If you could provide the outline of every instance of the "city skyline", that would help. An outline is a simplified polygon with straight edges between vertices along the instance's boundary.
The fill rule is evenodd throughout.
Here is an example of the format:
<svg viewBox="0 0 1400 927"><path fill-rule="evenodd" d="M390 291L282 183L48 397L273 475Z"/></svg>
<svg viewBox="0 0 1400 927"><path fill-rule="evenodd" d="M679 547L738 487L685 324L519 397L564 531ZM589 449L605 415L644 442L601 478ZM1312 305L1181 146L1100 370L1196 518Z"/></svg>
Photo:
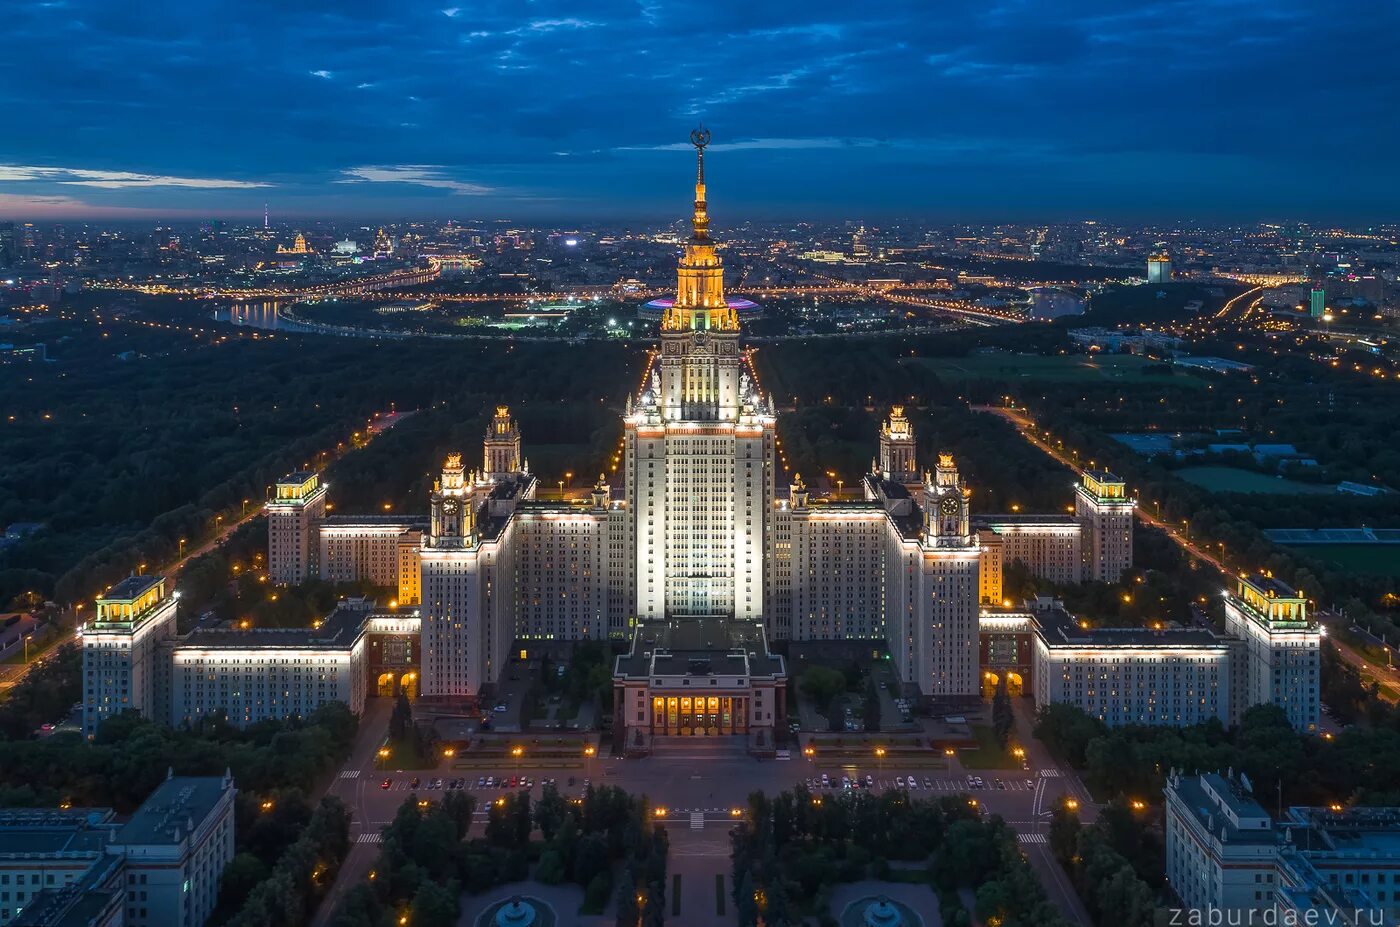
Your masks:
<svg viewBox="0 0 1400 927"><path fill-rule="evenodd" d="M1400 199L1384 176L1392 129L1370 113L1397 79L1380 65L1396 11L1378 6L1364 17L1337 17L1322 4L1157 3L1131 11L1094 3L945 7L934 17L910 3L865 18L834 4L785 9L689 8L658 4L533 5L523 11L449 5L359 5L355 11L190 4L177 11L76 3L27 3L16 10L3 45L12 131L0 147L0 215L23 219L259 217L266 202L280 216L528 218L580 221L661 220L676 215L674 151L698 121L714 128L724 198L714 205L720 226L750 219L910 218L933 221L1098 218L1365 222L1392 214Z"/></svg>

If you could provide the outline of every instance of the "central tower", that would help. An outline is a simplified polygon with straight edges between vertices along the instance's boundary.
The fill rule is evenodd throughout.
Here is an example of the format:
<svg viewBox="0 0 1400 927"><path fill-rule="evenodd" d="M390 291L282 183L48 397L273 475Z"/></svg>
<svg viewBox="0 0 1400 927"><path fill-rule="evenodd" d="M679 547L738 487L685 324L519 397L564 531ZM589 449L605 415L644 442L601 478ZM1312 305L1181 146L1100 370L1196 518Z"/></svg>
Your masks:
<svg viewBox="0 0 1400 927"><path fill-rule="evenodd" d="M636 403L630 402L625 422L626 486L636 537L637 620L658 620L670 616L721 615L757 620L763 617L765 524L774 493L775 418L770 400L761 398L739 344L739 317L724 296L722 263L710 234L703 159L711 133L699 128L690 134L698 156L691 233L678 266L676 298L661 320L660 349Z"/></svg>
<svg viewBox="0 0 1400 927"><path fill-rule="evenodd" d="M734 419L739 414L741 361L738 346L739 326L737 314L726 302L723 289L723 265L708 231L709 222L704 171L704 150L710 139L709 130L695 129L690 138L698 153L691 236L687 241L677 271L677 297L663 317L661 328L662 357L659 401L666 421L717 421Z"/></svg>

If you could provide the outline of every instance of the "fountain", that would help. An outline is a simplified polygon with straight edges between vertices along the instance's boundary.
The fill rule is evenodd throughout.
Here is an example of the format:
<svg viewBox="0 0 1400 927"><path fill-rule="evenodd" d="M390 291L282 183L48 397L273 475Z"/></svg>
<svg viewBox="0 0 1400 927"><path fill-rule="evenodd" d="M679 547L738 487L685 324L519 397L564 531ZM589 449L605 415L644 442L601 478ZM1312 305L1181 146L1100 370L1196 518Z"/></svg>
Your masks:
<svg viewBox="0 0 1400 927"><path fill-rule="evenodd" d="M496 927L528 927L536 921L536 912L533 906L519 896L514 896L509 902L501 906L497 912L494 919Z"/></svg>
<svg viewBox="0 0 1400 927"><path fill-rule="evenodd" d="M865 927L904 927L904 919L899 909L885 896L881 896L867 906L864 912L864 921Z"/></svg>

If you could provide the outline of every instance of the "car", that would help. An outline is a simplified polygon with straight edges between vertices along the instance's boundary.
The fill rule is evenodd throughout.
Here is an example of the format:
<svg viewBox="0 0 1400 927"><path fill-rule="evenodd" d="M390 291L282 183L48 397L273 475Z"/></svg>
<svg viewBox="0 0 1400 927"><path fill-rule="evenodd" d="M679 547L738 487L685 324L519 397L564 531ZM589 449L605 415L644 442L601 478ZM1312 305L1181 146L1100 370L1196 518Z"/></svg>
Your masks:
<svg viewBox="0 0 1400 927"><path fill-rule="evenodd" d="M410 788L415 789L419 788L421 780L416 776L411 779L410 784Z"/></svg>
<svg viewBox="0 0 1400 927"><path fill-rule="evenodd" d="M831 784L831 779L829 774L823 773L820 778L821 786L824 788L829 788Z"/></svg>
<svg viewBox="0 0 1400 927"><path fill-rule="evenodd" d="M1006 790L1007 786L1004 780L1000 779L995 780L995 785L997 790Z"/></svg>
<svg viewBox="0 0 1400 927"><path fill-rule="evenodd" d="M485 787L490 788L495 787L495 776L487 776L485 780Z"/></svg>
<svg viewBox="0 0 1400 927"><path fill-rule="evenodd" d="M509 779L509 787L513 788L517 786L520 777L512 775Z"/></svg>
<svg viewBox="0 0 1400 927"><path fill-rule="evenodd" d="M875 783L872 775L867 774L864 780L867 788L874 788Z"/></svg>
<svg viewBox="0 0 1400 927"><path fill-rule="evenodd" d="M587 789L590 785L591 781L590 778L585 777L582 784L584 789Z"/></svg>
<svg viewBox="0 0 1400 927"><path fill-rule="evenodd" d="M494 712L501 713L507 711L508 707L504 702L498 702L494 707Z"/></svg>
<svg viewBox="0 0 1400 927"><path fill-rule="evenodd" d="M916 777L910 775L907 780L907 785L910 790L918 790L919 786Z"/></svg>
<svg viewBox="0 0 1400 927"><path fill-rule="evenodd" d="M389 790L392 786L392 780L388 778L384 778L380 784L380 788L383 790Z"/></svg>
<svg viewBox="0 0 1400 927"><path fill-rule="evenodd" d="M533 788L534 784L532 777L524 777L521 784L523 788L528 789Z"/></svg>
<svg viewBox="0 0 1400 927"><path fill-rule="evenodd" d="M897 788L905 788L905 781L903 776L896 776L894 781Z"/></svg>
<svg viewBox="0 0 1400 927"><path fill-rule="evenodd" d="M487 782L486 777L479 777L477 781L477 788L482 788L486 786Z"/></svg>
<svg viewBox="0 0 1400 927"><path fill-rule="evenodd" d="M432 780L428 788L435 789L440 789L443 784L443 780L440 778L436 778Z"/></svg>
<svg viewBox="0 0 1400 927"><path fill-rule="evenodd" d="M931 777L925 776L923 782L924 788L930 790L934 788L933 783Z"/></svg>

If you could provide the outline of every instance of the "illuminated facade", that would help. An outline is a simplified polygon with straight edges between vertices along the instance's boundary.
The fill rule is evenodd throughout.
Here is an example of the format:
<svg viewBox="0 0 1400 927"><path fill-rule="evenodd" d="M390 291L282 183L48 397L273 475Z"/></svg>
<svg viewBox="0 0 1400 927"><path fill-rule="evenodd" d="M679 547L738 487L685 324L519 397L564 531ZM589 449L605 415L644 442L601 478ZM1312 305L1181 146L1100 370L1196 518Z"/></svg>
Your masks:
<svg viewBox="0 0 1400 927"><path fill-rule="evenodd" d="M345 600L310 628L270 629L196 629L182 636L175 635L176 596L166 594L164 577L130 577L97 600L97 616L82 629L84 660L84 732L91 738L103 720L132 708L146 717L172 724L193 724L220 714L238 728L262 721L308 716L325 703L337 701L359 714L369 694L393 695L400 687L416 693L418 683L420 620L416 610L379 609L368 599Z"/></svg>
<svg viewBox="0 0 1400 927"><path fill-rule="evenodd" d="M1081 544L1085 560L1084 580L1114 583L1119 581L1123 572L1132 565L1134 513L1137 501L1129 497L1123 480L1106 471L1085 471L1081 481L1075 488L1075 516L1084 530Z"/></svg>
<svg viewBox="0 0 1400 927"><path fill-rule="evenodd" d="M1315 733L1320 719L1320 659L1321 627L1309 616L1306 596L1279 580L1261 575L1240 576L1235 592L1225 595L1226 633L1239 640L1234 663L1235 686L1232 719L1238 721L1247 709L1258 704L1275 704L1284 710L1295 729Z"/></svg>
<svg viewBox="0 0 1400 927"><path fill-rule="evenodd" d="M885 480L905 484L918 482L914 436L911 424L904 414L904 407L896 405L891 410L890 416L881 426L879 440L879 458L876 470Z"/></svg>
<svg viewBox="0 0 1400 927"><path fill-rule="evenodd" d="M1149 284L1168 283L1172 281L1172 263L1169 255L1163 251L1150 255L1147 262L1147 279Z"/></svg>
<svg viewBox="0 0 1400 927"><path fill-rule="evenodd" d="M269 543L269 579L276 584L300 584L317 574L316 556L318 552L316 523L325 517L328 485L321 483L317 472L302 471L285 476L275 484L275 494L265 505L268 521Z"/></svg>
<svg viewBox="0 0 1400 927"><path fill-rule="evenodd" d="M96 615L82 627L84 734L91 738L102 721L131 709L152 720L168 721L169 667L159 654L162 645L176 634L176 595L166 596L164 576L131 576L110 588L96 600Z"/></svg>
<svg viewBox="0 0 1400 927"><path fill-rule="evenodd" d="M418 604L420 588L420 566L418 553L427 524L426 520L389 516L329 516L312 525L317 547L316 573L324 582L343 583L367 580L378 586L396 591L396 602L401 605Z"/></svg>
<svg viewBox="0 0 1400 927"><path fill-rule="evenodd" d="M1232 643L1205 629L1086 628L1056 605L1033 611L1033 688L1037 704L1070 703L1110 726L1134 724L1165 726L1190 726L1213 719L1230 724Z"/></svg>

